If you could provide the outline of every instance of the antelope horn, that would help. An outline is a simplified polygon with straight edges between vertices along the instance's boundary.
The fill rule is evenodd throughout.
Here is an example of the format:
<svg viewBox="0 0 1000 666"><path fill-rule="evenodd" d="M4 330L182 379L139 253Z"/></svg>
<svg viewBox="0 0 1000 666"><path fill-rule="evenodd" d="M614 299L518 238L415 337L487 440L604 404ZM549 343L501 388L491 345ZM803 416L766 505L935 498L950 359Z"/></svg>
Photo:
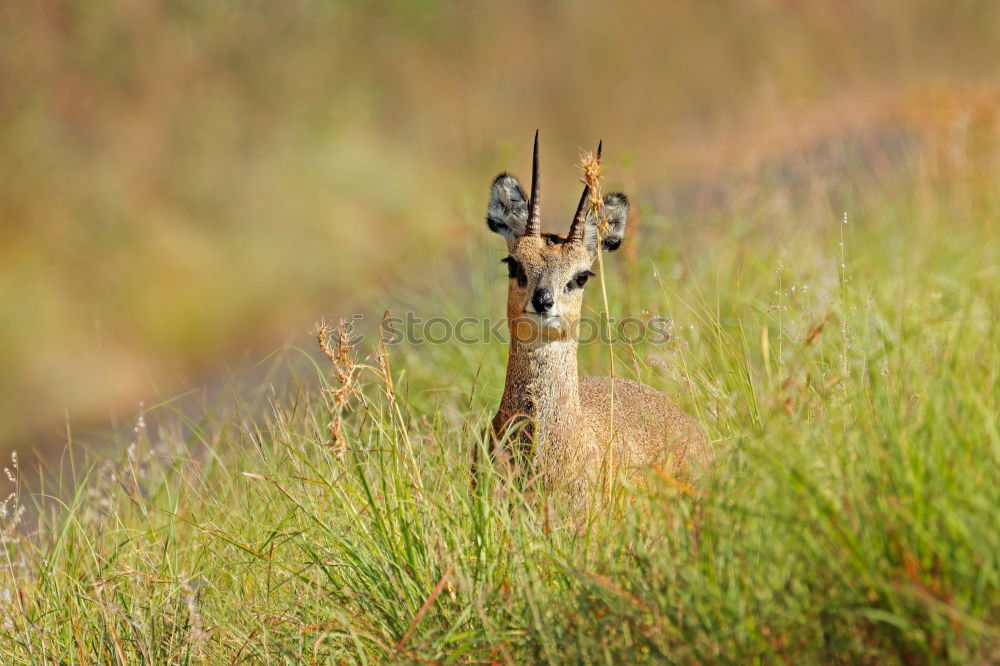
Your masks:
<svg viewBox="0 0 1000 666"><path fill-rule="evenodd" d="M531 195L529 209L529 216L524 235L532 235L536 236L540 235L540 196L539 159L539 134L537 128L534 140L532 174Z"/></svg>
<svg viewBox="0 0 1000 666"><path fill-rule="evenodd" d="M585 222L587 210L586 204L590 193L590 185L586 183L567 237L568 241L573 242L581 242L584 238ZM600 164L603 141L600 141L597 150L597 160Z"/></svg>

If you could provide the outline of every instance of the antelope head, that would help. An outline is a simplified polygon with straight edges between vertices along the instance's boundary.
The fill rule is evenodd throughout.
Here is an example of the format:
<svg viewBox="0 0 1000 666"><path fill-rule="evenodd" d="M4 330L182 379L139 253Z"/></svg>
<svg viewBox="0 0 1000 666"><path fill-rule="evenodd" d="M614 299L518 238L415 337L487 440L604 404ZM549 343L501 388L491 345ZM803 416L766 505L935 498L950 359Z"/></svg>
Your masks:
<svg viewBox="0 0 1000 666"><path fill-rule="evenodd" d="M488 229L505 237L508 255L501 260L507 267L509 280L507 314L512 336L523 343L539 344L578 336L583 294L599 250L616 251L623 241L630 203L623 193L615 192L604 196L600 214L607 226L600 225L590 202L590 186L585 186L566 236L541 232L538 134L536 130L534 144L530 199L516 177L508 173L499 174L492 183L486 218ZM599 162L602 149L600 144L596 155Z"/></svg>

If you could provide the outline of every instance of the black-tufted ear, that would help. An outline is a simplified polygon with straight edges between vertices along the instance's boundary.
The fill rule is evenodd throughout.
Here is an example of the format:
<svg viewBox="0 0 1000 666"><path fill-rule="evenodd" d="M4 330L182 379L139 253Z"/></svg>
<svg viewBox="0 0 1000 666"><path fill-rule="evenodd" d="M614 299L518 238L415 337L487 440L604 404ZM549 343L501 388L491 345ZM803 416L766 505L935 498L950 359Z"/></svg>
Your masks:
<svg viewBox="0 0 1000 666"><path fill-rule="evenodd" d="M623 240L629 212L629 202L625 194L618 192L606 194L603 199L604 203L602 214L607 220L607 229L601 239L601 246L604 251L614 251L619 248ZM592 211L587 214L584 237L585 246L593 252L596 252L598 233L598 226L594 215Z"/></svg>
<svg viewBox="0 0 1000 666"><path fill-rule="evenodd" d="M528 217L528 199L520 183L512 174L502 173L496 177L492 183L486 218L487 225L491 231L503 235L509 244L524 234Z"/></svg>

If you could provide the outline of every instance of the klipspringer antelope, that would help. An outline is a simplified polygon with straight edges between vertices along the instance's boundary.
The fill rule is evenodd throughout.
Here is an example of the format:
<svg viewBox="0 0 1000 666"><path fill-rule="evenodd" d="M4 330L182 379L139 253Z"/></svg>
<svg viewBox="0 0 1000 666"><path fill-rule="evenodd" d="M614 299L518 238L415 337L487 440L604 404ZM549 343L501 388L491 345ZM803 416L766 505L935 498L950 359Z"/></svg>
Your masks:
<svg viewBox="0 0 1000 666"><path fill-rule="evenodd" d="M510 342L505 384L500 406L491 424L491 453L499 467L524 471L532 479L576 489L588 488L603 477L603 470L637 478L637 471L669 463L674 470L710 461L710 449L696 422L658 391L643 384L620 378L578 376L577 353L583 293L599 251L617 251L623 240L630 205L625 195L616 191L603 197L600 230L594 206L590 205L590 187L586 184L567 236L540 232L538 137L535 133L530 199L515 176L503 172L492 182L486 218L488 229L505 237L508 254L503 260L509 271L507 314Z"/></svg>

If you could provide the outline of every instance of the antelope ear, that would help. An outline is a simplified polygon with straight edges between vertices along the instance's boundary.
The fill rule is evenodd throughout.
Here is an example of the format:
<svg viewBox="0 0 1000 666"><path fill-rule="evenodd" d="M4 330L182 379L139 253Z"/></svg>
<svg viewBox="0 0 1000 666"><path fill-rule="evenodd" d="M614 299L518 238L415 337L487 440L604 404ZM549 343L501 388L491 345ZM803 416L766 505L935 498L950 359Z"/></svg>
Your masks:
<svg viewBox="0 0 1000 666"><path fill-rule="evenodd" d="M516 177L507 173L502 173L496 177L492 183L486 217L486 221L490 230L504 236L508 243L523 235L525 230L528 217L528 202L526 194Z"/></svg>
<svg viewBox="0 0 1000 666"><path fill-rule="evenodd" d="M623 241L629 212L629 202L625 194L618 192L606 194L603 199L604 203L603 213L607 221L607 230L601 239L601 246L603 250L608 252L617 250ZM590 211L586 219L584 238L585 246L593 252L597 251L598 227L593 211Z"/></svg>

